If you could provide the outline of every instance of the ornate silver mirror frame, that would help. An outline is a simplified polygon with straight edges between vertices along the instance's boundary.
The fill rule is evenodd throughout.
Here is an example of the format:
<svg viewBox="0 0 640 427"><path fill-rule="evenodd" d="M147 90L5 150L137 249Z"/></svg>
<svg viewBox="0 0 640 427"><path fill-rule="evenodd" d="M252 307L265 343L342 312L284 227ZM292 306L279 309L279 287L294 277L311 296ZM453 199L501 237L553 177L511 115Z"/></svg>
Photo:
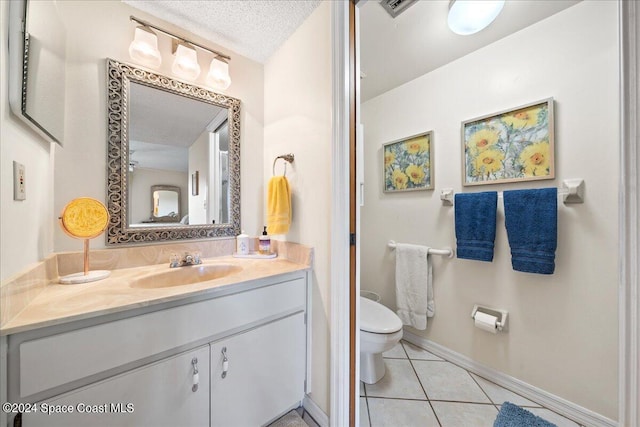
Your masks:
<svg viewBox="0 0 640 427"><path fill-rule="evenodd" d="M107 59L108 93L107 180L107 205L110 217L106 235L106 245L129 244L218 237L231 237L240 233L240 100L131 65ZM129 167L128 106L130 82L134 82L228 109L229 139L229 166L230 215L229 223L220 224L143 227L130 227L128 217L128 176L127 172Z"/></svg>

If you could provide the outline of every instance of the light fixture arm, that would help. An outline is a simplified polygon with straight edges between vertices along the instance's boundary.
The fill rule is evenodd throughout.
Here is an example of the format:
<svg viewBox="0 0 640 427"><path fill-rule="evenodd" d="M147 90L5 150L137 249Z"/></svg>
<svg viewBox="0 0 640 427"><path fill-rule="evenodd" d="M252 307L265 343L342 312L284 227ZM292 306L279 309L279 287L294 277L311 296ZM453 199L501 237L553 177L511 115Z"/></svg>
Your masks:
<svg viewBox="0 0 640 427"><path fill-rule="evenodd" d="M143 20L137 18L131 15L130 20L139 24L143 26L151 28L164 34L174 39L197 47L203 50L211 53L217 57L225 60L226 61L230 61L230 57L212 49L203 46L199 44L174 34Z"/></svg>

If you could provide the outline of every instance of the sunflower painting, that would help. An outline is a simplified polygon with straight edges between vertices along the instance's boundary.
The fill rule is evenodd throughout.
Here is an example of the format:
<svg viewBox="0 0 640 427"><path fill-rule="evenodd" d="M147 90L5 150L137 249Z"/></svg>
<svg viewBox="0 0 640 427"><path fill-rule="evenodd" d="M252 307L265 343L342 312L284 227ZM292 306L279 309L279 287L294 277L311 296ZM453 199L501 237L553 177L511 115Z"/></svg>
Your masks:
<svg viewBox="0 0 640 427"><path fill-rule="evenodd" d="M553 98L509 110L462 123L463 153L463 185L474 185L554 178Z"/></svg>
<svg viewBox="0 0 640 427"><path fill-rule="evenodd" d="M383 192L390 192L433 189L432 147L433 139L433 132L431 131L389 143L383 145Z"/></svg>

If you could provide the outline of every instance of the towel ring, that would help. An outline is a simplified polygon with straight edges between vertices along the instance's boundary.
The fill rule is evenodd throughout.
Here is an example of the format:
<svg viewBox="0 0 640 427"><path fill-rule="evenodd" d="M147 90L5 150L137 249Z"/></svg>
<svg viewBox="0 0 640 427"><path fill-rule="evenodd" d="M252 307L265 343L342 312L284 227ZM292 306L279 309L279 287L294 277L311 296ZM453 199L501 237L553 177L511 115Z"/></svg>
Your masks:
<svg viewBox="0 0 640 427"><path fill-rule="evenodd" d="M272 175L275 176L275 169L276 163L278 159L281 159L285 160L284 167L284 171L283 176L286 176L286 164L288 163L292 163L294 160L294 155L292 154L284 154L286 155L281 155L275 158L273 164L272 171Z"/></svg>

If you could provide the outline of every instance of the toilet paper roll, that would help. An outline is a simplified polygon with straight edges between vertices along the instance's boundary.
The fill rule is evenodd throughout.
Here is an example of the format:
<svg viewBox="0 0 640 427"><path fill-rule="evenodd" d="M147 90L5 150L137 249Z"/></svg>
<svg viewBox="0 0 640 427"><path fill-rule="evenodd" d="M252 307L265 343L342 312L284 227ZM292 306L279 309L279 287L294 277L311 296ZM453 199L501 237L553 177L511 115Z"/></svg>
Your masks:
<svg viewBox="0 0 640 427"><path fill-rule="evenodd" d="M478 311L477 311L474 317L475 326L478 328L494 334L498 333L497 332L497 324L496 326L498 320L496 316L494 316Z"/></svg>

